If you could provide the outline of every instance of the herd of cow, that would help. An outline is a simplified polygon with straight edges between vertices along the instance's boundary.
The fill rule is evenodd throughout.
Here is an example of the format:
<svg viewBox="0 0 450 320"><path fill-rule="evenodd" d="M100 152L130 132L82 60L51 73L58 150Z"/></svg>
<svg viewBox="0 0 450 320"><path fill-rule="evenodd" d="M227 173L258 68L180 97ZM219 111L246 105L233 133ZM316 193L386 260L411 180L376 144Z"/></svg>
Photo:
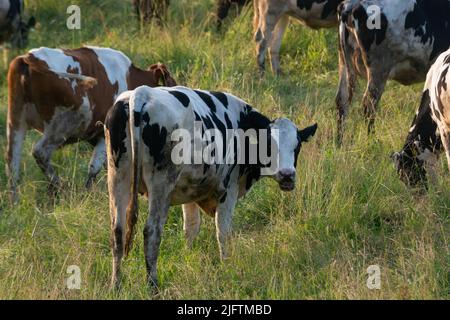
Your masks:
<svg viewBox="0 0 450 320"><path fill-rule="evenodd" d="M11 62L8 73L8 95L6 168L12 203L17 202L20 161L23 142L28 128L42 132L42 138L34 145L32 155L50 182L50 191L57 192L60 179L51 164L52 153L65 145L84 140L94 147L86 184L90 187L103 166L107 161L112 235L113 270L112 283L119 286L121 258L130 250L137 216L138 192L149 198L149 213L144 230L144 246L149 284L157 285L156 265L163 228L171 205L183 205L184 231L188 244L192 243L200 228L200 209L214 217L221 258L226 257L226 240L230 233L233 211L239 198L245 195L254 183L263 177L262 172L267 163L176 164L170 160L174 145L169 137L179 128L193 133L195 122L201 122L203 129L232 130L266 130L279 133L281 143L275 147L279 160L278 169L270 177L276 180L283 191L291 191L295 186L297 158L302 144L315 135L317 124L301 130L286 118L271 120L234 95L217 91L195 90L177 85L165 65L155 64L144 70L138 68L122 53L111 48L85 47L77 49L55 49L42 47L17 57ZM373 130L376 111L387 80L392 79L406 85L426 80L425 89L403 149L393 155L400 178L409 185L426 184L426 173L434 167L441 152L445 150L450 170L450 17L450 0L254 0L254 21L257 62L262 75L267 49L270 55L273 73L280 73L279 53L282 36L291 17L312 28L338 27L339 51L339 83L336 100L338 115L338 141L342 143L344 122L353 96L357 75L368 79L363 105L369 132ZM25 44L28 30L36 22L32 17L26 24L23 19L23 0L0 0L0 34L2 40ZM141 14L149 2L152 9L167 7L169 0L154 1L135 1L137 12ZM219 22L224 18L232 2L243 4L251 1L219 0ZM147 16L165 18L157 13Z"/></svg>

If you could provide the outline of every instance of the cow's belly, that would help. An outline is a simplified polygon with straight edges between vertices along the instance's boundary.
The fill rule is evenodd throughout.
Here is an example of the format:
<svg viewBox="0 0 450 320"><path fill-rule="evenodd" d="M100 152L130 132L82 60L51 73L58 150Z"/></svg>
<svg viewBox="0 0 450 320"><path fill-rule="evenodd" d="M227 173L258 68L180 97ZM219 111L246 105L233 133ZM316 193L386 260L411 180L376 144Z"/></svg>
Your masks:
<svg viewBox="0 0 450 320"><path fill-rule="evenodd" d="M389 77L391 80L395 80L403 85L409 85L422 82L426 79L426 72L422 66L413 62L407 60L397 64L391 71Z"/></svg>
<svg viewBox="0 0 450 320"><path fill-rule="evenodd" d="M330 14L330 16L326 18L322 18L322 13L324 5L322 4L314 4L310 10L304 9L300 9L297 7L291 7L288 15L300 21L302 24L314 29L326 28L330 28L338 25L337 15Z"/></svg>
<svg viewBox="0 0 450 320"><path fill-rule="evenodd" d="M225 188L221 186L222 177L214 173L212 169L208 170L204 175L203 170L203 165L198 166L192 166L186 167L180 175L175 187L170 196L172 205L176 205L194 202L200 202L209 199L217 199L225 193Z"/></svg>
<svg viewBox="0 0 450 320"><path fill-rule="evenodd" d="M26 106L26 122L28 127L36 130L42 133L47 132L54 134L60 134L66 137L67 143L72 143L81 140L89 140L97 137L102 134L101 127L97 126L95 121L94 123L94 112L91 108L89 101L86 96L83 104L76 108L64 106L50 107L32 103L28 103Z"/></svg>

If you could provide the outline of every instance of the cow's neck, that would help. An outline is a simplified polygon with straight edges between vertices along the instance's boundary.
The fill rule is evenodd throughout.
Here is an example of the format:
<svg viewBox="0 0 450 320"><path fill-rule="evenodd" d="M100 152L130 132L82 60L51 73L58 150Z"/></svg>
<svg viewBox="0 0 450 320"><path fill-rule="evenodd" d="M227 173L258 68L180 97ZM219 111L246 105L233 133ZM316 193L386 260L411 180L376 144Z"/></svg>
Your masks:
<svg viewBox="0 0 450 320"><path fill-rule="evenodd" d="M427 89L423 94L421 104L417 113L414 119L404 146L403 151L407 155L413 159L417 158L425 162L431 158L429 157L435 158L439 153L442 146L439 135L437 133L437 124L433 121L431 111L431 102L429 92Z"/></svg>
<svg viewBox="0 0 450 320"><path fill-rule="evenodd" d="M259 130L264 129L269 130L271 120L247 104L241 114L241 118L239 124L239 128L245 130L255 129L259 136ZM243 186L246 190L241 190L241 194L243 191L247 192L252 186L255 183L262 178L261 171L265 166L260 163L258 158L258 162L255 164L239 164L239 174L242 179ZM267 136L270 137L270 131ZM270 151L270 145L269 148Z"/></svg>
<svg viewBox="0 0 450 320"><path fill-rule="evenodd" d="M144 85L153 86L153 76L152 72L144 70L141 69L133 65L131 65L129 72L129 89L134 89L140 86Z"/></svg>

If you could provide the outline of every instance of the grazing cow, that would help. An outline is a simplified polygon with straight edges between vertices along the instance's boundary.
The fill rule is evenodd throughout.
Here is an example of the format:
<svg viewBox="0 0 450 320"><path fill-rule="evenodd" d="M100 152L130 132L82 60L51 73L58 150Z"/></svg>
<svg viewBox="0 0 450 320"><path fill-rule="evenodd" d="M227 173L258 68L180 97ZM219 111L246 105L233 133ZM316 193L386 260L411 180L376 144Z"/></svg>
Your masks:
<svg viewBox="0 0 450 320"><path fill-rule="evenodd" d="M408 85L425 80L427 72L440 53L446 51L450 46L450 0L363 0L361 1L345 1L339 9L339 15L340 25L339 30L340 46L339 50L340 64L340 79L336 100L338 111L338 141L342 141L344 121L347 115L349 106L352 100L357 75L368 78L368 82L363 101L364 113L368 123L368 131L371 132L373 128L378 104L384 91L387 80L392 79L404 85Z"/></svg>
<svg viewBox="0 0 450 320"><path fill-rule="evenodd" d="M221 26L224 19L228 16L229 10L232 5L243 6L250 2L252 0L218 0L217 3L217 15L216 13L217 21L217 26L219 30Z"/></svg>
<svg viewBox="0 0 450 320"><path fill-rule="evenodd" d="M144 231L144 246L149 284L157 285L156 265L163 228L171 205L183 204L184 230L189 244L199 231L200 221L199 208L215 218L217 235L221 258L226 257L225 241L230 232L233 212L238 199L246 194L254 183L264 175L269 175L277 181L282 190L289 191L295 189L296 164L301 145L316 133L317 124L300 131L290 120L284 118L272 121L241 100L229 94L213 91L193 90L185 87L163 88L150 88L145 86L122 94L108 114L105 124L105 132L108 161L108 181L112 227L113 274L112 284L118 286L121 258L130 251L134 227L137 220L137 200L138 192L146 194L149 200L149 213ZM194 130L197 126L207 131L213 129L220 133L212 141L218 141L218 136L226 136L229 131L240 131L245 135L260 129L251 139L260 151L264 146L262 141L270 143L271 155L278 154L278 159L270 162L279 164L268 173L264 173L269 161L252 161L251 152L246 152L244 157L228 157L237 148L228 143L212 150L205 148L199 154L216 154L218 161L194 160L198 152L197 136ZM283 143L278 145L269 138L277 134ZM181 151L175 142L180 140L189 150ZM175 160L174 156L182 153L184 161ZM250 149L246 141L240 149ZM192 157L192 144L196 154ZM222 159L230 159L235 161L220 161ZM267 139L262 139L263 131Z"/></svg>
<svg viewBox="0 0 450 320"><path fill-rule="evenodd" d="M89 167L88 187L93 182L106 159L106 154L102 127L97 126L97 122L103 122L107 113L120 93L144 84L155 86L162 80L164 85L176 85L165 66L161 64L152 65L148 71L142 70L133 65L129 58L121 52L107 48L85 47L79 49L67 50L44 48L34 49L25 54L14 59L11 63L8 75L9 103L7 119L7 139L6 164L12 201L17 200L16 188L19 176L20 159L23 141L27 130L33 128L44 134L43 136L33 147L33 154L39 166L50 181L51 190L56 190L60 180L50 162L53 151L65 145L84 139L95 147Z"/></svg>
<svg viewBox="0 0 450 320"><path fill-rule="evenodd" d="M278 75L281 71L279 54L282 38L289 21L290 16L297 19L303 24L314 29L335 27L338 24L337 19L337 11L338 5L344 0L254 0L254 20L255 38L256 44L257 61L261 74L265 69L265 60L267 48L269 46L269 53L271 60L272 71Z"/></svg>
<svg viewBox="0 0 450 320"><path fill-rule="evenodd" d="M11 43L12 46L16 48L24 48L27 44L29 30L35 26L36 22L34 17L29 18L28 22L24 22L23 18L24 4L24 0L0 0L0 44L7 42Z"/></svg>
<svg viewBox="0 0 450 320"><path fill-rule="evenodd" d="M426 185L426 171L431 171L432 175L439 155L444 148L447 157L448 167L450 172L450 49L444 53L440 55L436 62L429 71L420 106L414 119L404 146L400 152L394 153L393 157L397 170L402 181L411 186L415 186L421 183Z"/></svg>
<svg viewBox="0 0 450 320"><path fill-rule="evenodd" d="M170 3L170 0L133 0L133 1L137 16L139 17L139 19L145 23L149 23L152 19L156 19L158 24L162 24L166 21L167 15L168 7Z"/></svg>

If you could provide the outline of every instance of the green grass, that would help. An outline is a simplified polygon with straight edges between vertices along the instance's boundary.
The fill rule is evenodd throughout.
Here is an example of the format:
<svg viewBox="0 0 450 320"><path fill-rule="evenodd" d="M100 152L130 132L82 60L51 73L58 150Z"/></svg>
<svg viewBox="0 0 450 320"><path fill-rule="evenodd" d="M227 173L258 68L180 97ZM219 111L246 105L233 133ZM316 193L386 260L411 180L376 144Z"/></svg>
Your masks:
<svg viewBox="0 0 450 320"><path fill-rule="evenodd" d="M109 246L109 213L105 171L92 192L83 189L91 149L84 143L68 147L56 153L54 162L63 180L64 190L55 202L46 195L46 182L29 151L39 135L29 131L24 149L19 206L11 207L7 202L5 173L0 169L0 299L146 299L150 298L225 299L233 298L308 299L449 299L449 232L450 192L445 160L441 158L438 184L422 195L405 187L398 179L389 158L390 152L401 148L421 95L422 85L403 87L390 82L380 107L375 137L367 137L360 106L362 81L350 115L344 145L341 149L333 143L336 132L334 94L338 84L336 30L311 31L294 22L289 28L282 46L283 77L275 78L269 73L261 81L257 75L251 28L251 10L236 18L228 20L221 35L215 31L212 16L214 0L172 1L168 27L162 30L157 27L140 28L131 16L132 8L128 1L106 0L41 0L28 2L29 12L36 16L41 25L31 36L29 47L49 46L72 47L88 44L113 47L124 51L138 66L145 67L158 61L166 63L180 84L207 89L227 90L245 99L270 117L287 116L303 127L318 121L319 129L315 138L302 149L298 164L298 189L290 194L281 193L273 181L265 180L258 183L246 198L240 201L235 214L230 259L223 264L219 260L212 219L205 215L201 233L192 250L188 250L183 239L181 209L173 207L164 233L158 267L162 292L156 297L150 296L145 285L145 271L141 231L147 210L146 201L141 199L141 211L135 248L123 264L124 280L121 292L110 291L111 257ZM65 28L66 7L77 2L83 11L82 31L70 31ZM1 68L0 153L4 154L6 107L6 68L3 64ZM81 290L67 290L66 283L68 265L79 265L82 276ZM381 290L369 290L366 285L368 265L381 267Z"/></svg>

